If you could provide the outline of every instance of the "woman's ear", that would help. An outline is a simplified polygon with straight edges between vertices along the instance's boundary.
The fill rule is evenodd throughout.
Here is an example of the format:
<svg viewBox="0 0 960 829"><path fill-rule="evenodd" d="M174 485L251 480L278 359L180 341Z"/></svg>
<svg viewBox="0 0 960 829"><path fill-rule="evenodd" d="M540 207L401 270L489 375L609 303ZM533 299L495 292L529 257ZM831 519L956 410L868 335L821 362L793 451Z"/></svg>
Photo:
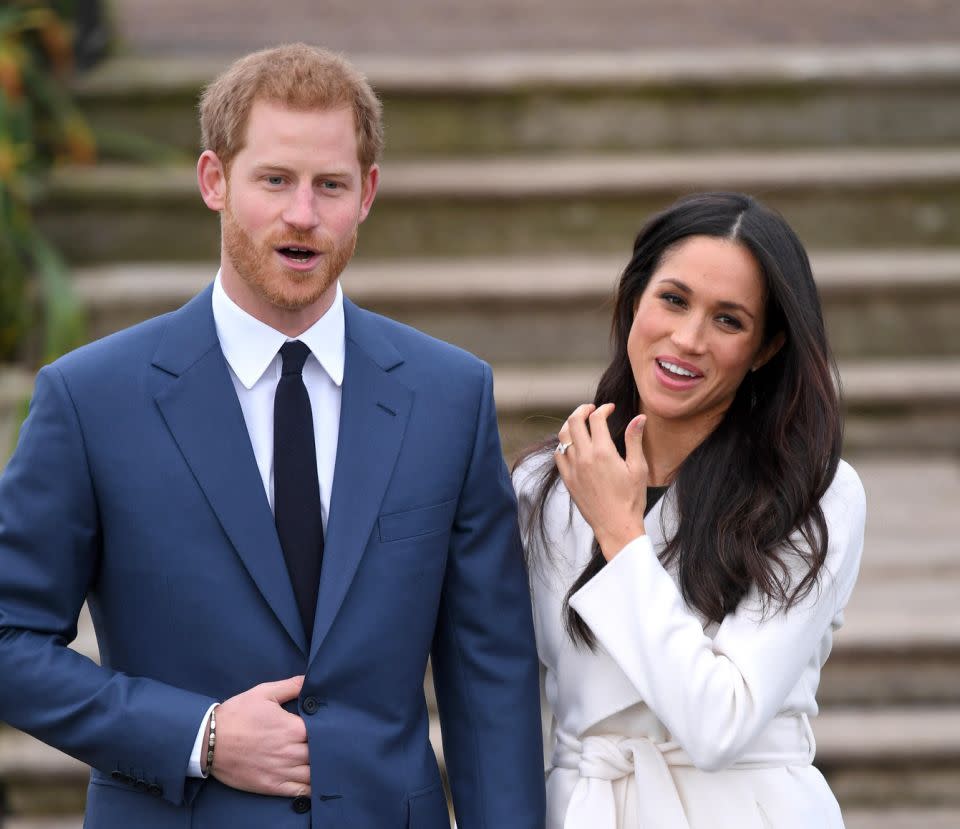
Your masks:
<svg viewBox="0 0 960 829"><path fill-rule="evenodd" d="M759 350L755 360L751 367L751 371L756 371L761 368L771 360L779 351L783 346L785 342L785 335L783 331L779 332L766 343Z"/></svg>
<svg viewBox="0 0 960 829"><path fill-rule="evenodd" d="M210 150L206 150L199 157L197 167L197 175L199 188L203 201L209 209L219 212L225 208L227 184L226 172L218 156Z"/></svg>

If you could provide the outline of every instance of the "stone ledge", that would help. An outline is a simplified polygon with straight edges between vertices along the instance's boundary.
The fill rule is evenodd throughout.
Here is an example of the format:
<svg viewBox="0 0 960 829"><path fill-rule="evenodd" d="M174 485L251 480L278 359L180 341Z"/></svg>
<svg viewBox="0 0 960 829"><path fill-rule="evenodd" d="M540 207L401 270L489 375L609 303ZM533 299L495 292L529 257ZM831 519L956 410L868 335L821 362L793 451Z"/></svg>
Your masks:
<svg viewBox="0 0 960 829"><path fill-rule="evenodd" d="M844 820L847 829L957 829L960 825L960 809L918 808L897 808L878 810L863 808L843 809ZM82 817L68 818L10 818L3 825L5 829L82 829Z"/></svg>
<svg viewBox="0 0 960 829"><path fill-rule="evenodd" d="M557 304L580 300L602 303L611 299L619 275L628 260L625 252L624 257L512 257L481 259L429 259L409 261L355 261L343 275L345 289L358 304L373 301L415 305L468 302ZM866 291L896 294L923 294L960 293L960 250L841 251L811 254L813 270L824 301L837 296L858 295ZM214 264L119 263L77 269L73 282L87 307L101 309L145 303L184 302L210 282L217 271Z"/></svg>
<svg viewBox="0 0 960 829"><path fill-rule="evenodd" d="M848 361L840 364L840 374L847 406L960 405L960 359L932 358L928 359L896 359L869 361ZM571 408L579 402L592 399L593 390L603 366L575 364L555 366L529 366L515 365L494 367L495 393L501 412L561 409Z"/></svg>
<svg viewBox="0 0 960 829"><path fill-rule="evenodd" d="M833 709L825 711L811 721L817 742L816 761L834 766L864 763L894 766L916 762L941 762L954 765L960 764L960 707L923 708Z"/></svg>
<svg viewBox="0 0 960 829"><path fill-rule="evenodd" d="M955 660L960 660L960 609L956 601L960 571L944 568L905 578L898 573L874 572L868 560L863 566L863 572L844 615L846 622L836 635L834 659L841 654L875 654L906 659L921 654L952 654ZM870 522L865 554L869 557L872 535L879 535Z"/></svg>
<svg viewBox="0 0 960 829"><path fill-rule="evenodd" d="M0 730L0 779L6 780L47 779L87 780L89 773L89 766L57 750L26 734L3 726Z"/></svg>
<svg viewBox="0 0 960 829"><path fill-rule="evenodd" d="M867 809L844 809L843 813L846 829L957 829L960 825L960 808L929 808L917 807L915 808L892 808L879 810Z"/></svg>
<svg viewBox="0 0 960 829"><path fill-rule="evenodd" d="M385 165L379 200L440 198L458 202L494 197L510 201L535 197L592 195L629 196L641 191L668 192L737 188L750 191L778 188L809 190L828 187L831 192L926 184L942 187L960 179L960 151L951 148L899 149L836 149L803 151L701 152L682 155L646 153L621 156L576 156L524 159L506 157L463 160L399 161ZM103 164L90 167L64 167L54 172L47 196L55 202L94 204L121 198L132 202L200 201L194 166L143 167Z"/></svg>
<svg viewBox="0 0 960 829"><path fill-rule="evenodd" d="M544 89L592 89L598 86L627 89L639 86L670 87L687 83L717 87L728 85L821 84L901 85L924 81L950 81L960 79L960 48L946 44L938 46L843 47L839 48L745 48L627 52L499 53L412 57L356 54L350 59L365 72L379 93L455 91L459 94L523 90L533 86ZM74 86L79 99L151 95L193 95L228 65L228 59L185 57L171 58L115 57L79 79Z"/></svg>

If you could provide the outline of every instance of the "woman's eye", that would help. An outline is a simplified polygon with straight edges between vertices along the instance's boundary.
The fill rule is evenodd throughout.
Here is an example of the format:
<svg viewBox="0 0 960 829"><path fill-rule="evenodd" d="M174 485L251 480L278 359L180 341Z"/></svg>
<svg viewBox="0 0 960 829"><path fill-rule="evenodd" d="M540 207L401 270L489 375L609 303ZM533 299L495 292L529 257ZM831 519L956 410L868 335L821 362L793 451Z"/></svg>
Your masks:
<svg viewBox="0 0 960 829"><path fill-rule="evenodd" d="M737 318L727 315L722 315L716 319L723 325L734 330L740 330L744 327L742 324Z"/></svg>
<svg viewBox="0 0 960 829"><path fill-rule="evenodd" d="M665 293L661 295L662 299L669 304L677 306L683 306L685 303L684 299L680 296L676 294L672 293Z"/></svg>

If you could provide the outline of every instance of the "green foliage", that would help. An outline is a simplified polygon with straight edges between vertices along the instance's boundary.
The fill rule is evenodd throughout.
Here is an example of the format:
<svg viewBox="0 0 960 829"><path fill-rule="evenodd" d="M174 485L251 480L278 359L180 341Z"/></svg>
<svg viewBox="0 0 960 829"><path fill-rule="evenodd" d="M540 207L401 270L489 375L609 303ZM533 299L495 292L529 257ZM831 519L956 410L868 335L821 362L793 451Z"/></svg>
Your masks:
<svg viewBox="0 0 960 829"><path fill-rule="evenodd" d="M95 151L90 131L71 100L65 81L71 68L72 36L66 21L73 3L36 0L10 0L0 11L0 363L34 356L46 361L81 343L85 337L81 308L72 291L63 260L38 231L32 212L45 175L54 165L62 162L87 163L94 161ZM35 332L40 325L43 333L38 343Z"/></svg>

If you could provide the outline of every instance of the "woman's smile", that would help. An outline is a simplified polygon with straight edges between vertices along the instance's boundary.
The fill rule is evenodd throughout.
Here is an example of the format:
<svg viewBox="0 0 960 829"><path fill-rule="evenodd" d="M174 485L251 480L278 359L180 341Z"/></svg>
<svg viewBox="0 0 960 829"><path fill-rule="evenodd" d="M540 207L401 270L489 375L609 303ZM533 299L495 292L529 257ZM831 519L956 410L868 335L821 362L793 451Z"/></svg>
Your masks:
<svg viewBox="0 0 960 829"><path fill-rule="evenodd" d="M695 387L704 377L703 373L694 366L671 355L672 356L659 356L654 359L655 374L660 383L669 389L677 391L684 391Z"/></svg>

